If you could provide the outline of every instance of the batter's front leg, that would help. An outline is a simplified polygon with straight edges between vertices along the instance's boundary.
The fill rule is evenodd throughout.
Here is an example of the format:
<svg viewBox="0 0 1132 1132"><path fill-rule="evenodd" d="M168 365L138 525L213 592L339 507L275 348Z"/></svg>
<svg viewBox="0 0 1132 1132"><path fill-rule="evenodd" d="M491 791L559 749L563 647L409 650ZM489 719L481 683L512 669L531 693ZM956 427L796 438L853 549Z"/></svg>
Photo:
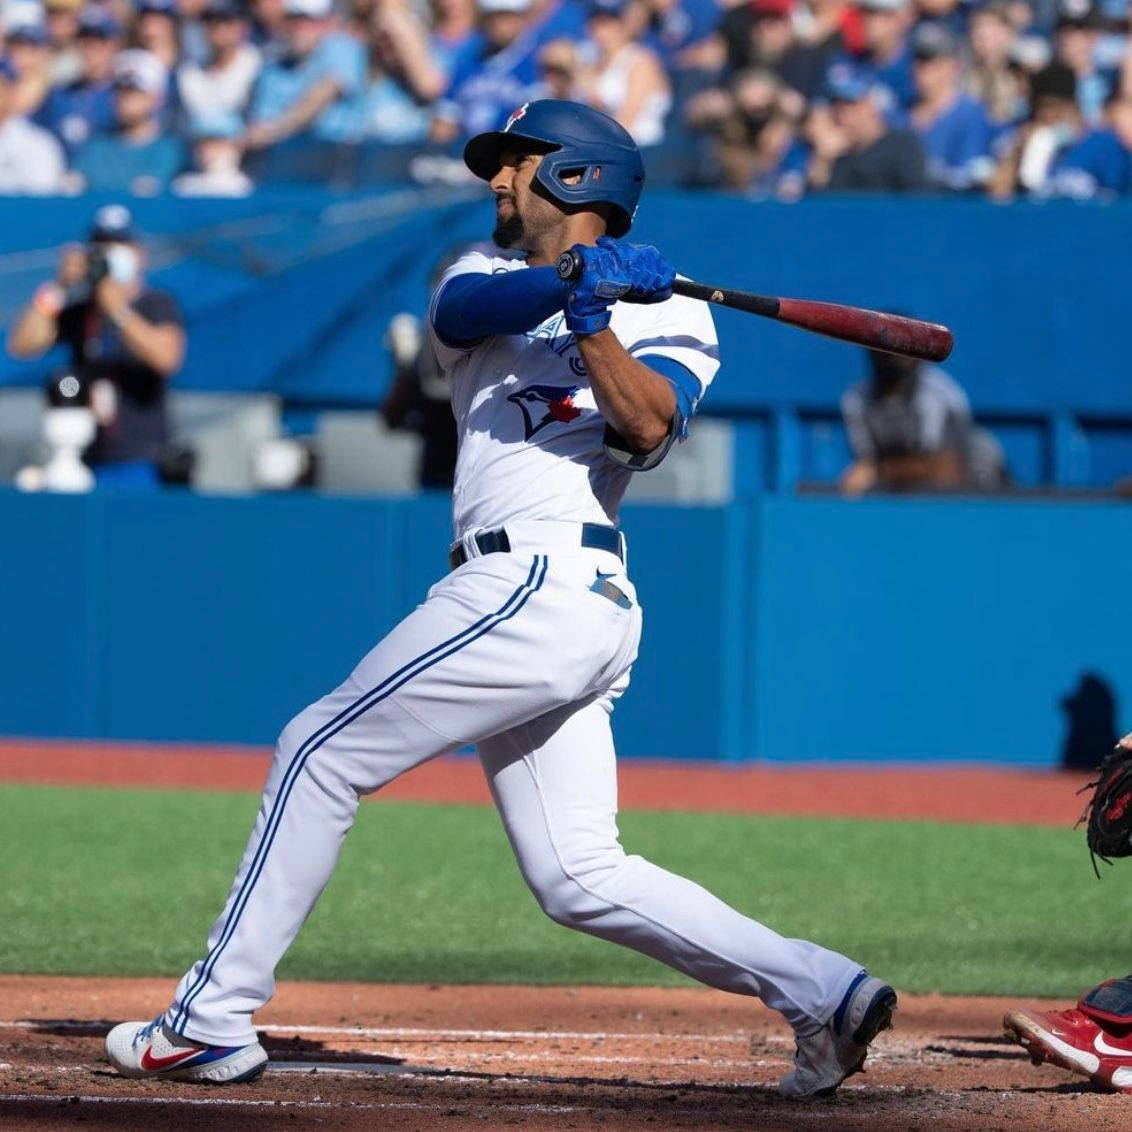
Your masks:
<svg viewBox="0 0 1132 1132"><path fill-rule="evenodd" d="M800 1035L818 1030L832 1016L861 967L846 957L808 941L785 938L725 904L702 887L623 850L618 840L616 768L608 705L598 699L551 713L479 744L483 765L523 876L546 913L557 922L645 953L708 985L728 991L757 996L787 1019Z"/></svg>

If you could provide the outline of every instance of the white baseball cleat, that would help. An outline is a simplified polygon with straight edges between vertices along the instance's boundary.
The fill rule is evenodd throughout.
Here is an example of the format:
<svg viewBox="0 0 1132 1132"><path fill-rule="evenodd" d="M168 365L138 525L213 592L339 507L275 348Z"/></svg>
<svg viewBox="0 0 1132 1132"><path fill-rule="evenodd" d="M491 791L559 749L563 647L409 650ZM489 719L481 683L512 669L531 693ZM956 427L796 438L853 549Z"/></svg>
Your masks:
<svg viewBox="0 0 1132 1132"><path fill-rule="evenodd" d="M833 1017L817 1033L796 1039L795 1069L780 1081L778 1090L781 1095L795 1098L831 1095L848 1076L860 1071L866 1059L869 1045L880 1032L891 1027L897 1000L894 988L862 970L849 988Z"/></svg>
<svg viewBox="0 0 1132 1132"><path fill-rule="evenodd" d="M109 1061L122 1076L133 1078L158 1078L226 1084L247 1082L256 1079L263 1071L269 1058L259 1042L233 1047L205 1045L193 1042L174 1033L163 1022L163 1015L150 1022L128 1022L117 1025L107 1035L105 1044Z"/></svg>

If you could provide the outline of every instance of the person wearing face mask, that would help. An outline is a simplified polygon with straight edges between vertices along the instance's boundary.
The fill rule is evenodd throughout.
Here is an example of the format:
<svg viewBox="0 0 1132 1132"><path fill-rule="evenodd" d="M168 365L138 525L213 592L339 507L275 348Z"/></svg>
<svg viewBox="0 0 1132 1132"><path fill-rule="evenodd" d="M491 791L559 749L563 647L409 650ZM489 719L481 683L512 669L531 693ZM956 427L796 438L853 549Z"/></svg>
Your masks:
<svg viewBox="0 0 1132 1132"><path fill-rule="evenodd" d="M137 488L154 487L159 483L158 460L169 439L164 387L183 365L185 335L181 313L171 295L146 285L143 273L144 259L128 208L113 203L96 211L87 247L70 246L64 251L56 279L42 283L9 332L6 349L13 358L37 359L58 343L68 346L73 367L91 387L91 404L97 423L95 440L85 455L98 484Z"/></svg>

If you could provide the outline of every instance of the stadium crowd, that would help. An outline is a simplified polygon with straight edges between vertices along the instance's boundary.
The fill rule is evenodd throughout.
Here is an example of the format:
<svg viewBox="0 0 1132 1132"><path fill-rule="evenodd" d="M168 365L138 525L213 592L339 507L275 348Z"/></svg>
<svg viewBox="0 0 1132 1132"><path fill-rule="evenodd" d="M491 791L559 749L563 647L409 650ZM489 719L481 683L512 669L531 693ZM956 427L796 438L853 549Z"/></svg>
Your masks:
<svg viewBox="0 0 1132 1132"><path fill-rule="evenodd" d="M819 191L986 193L1002 200L1016 195L1110 197L1132 191L1132 41L1126 0L718 0L101 0L6 0L0 8L0 191L7 193L113 192L242 195L253 190L258 157L289 145L397 147L454 156L465 137L498 124L523 101L550 96L583 100L619 118L668 179L788 199Z"/></svg>

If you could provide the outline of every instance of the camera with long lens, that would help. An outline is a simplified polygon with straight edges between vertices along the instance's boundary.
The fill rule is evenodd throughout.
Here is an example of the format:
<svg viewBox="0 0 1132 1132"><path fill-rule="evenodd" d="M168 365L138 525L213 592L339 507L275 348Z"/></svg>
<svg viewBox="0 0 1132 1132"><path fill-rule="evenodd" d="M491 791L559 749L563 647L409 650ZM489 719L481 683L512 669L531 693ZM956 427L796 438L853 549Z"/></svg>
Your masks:
<svg viewBox="0 0 1132 1132"><path fill-rule="evenodd" d="M98 244L93 244L87 248L87 264L86 281L89 287L93 288L109 274L109 266L105 248Z"/></svg>

